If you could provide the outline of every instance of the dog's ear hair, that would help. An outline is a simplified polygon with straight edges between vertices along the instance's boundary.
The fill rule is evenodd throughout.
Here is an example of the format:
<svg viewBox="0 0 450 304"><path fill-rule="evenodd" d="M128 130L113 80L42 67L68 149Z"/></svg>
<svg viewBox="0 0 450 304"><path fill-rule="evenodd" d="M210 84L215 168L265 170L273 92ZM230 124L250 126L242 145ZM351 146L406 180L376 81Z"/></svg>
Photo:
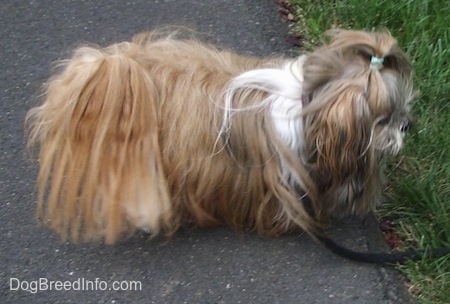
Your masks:
<svg viewBox="0 0 450 304"><path fill-rule="evenodd" d="M314 144L318 150L324 161L338 161L343 167L335 173L339 175L351 173L353 164L356 159L363 157L368 147L372 124L370 111L368 107L365 92L358 86L348 82L328 86L317 94L314 99L328 100L323 110L315 113L307 117L312 132L314 133L316 140L312 138L310 142ZM338 155L339 151L345 152L345 155ZM333 160L336 156L339 159Z"/></svg>
<svg viewBox="0 0 450 304"><path fill-rule="evenodd" d="M28 117L31 129L31 141L40 145L40 173L38 178L39 204L39 214L43 221L52 220L50 225L64 236L73 240L103 238L108 242L113 242L126 232L132 232L137 226L150 229L160 226L161 215L168 209L169 199L163 173L158 138L158 110L155 101L155 91L151 80L139 61L139 48L136 44L122 43L103 49L84 47L77 50L72 58L64 63L62 72L50 80L46 91L44 103L31 111Z"/></svg>
<svg viewBox="0 0 450 304"><path fill-rule="evenodd" d="M345 195L349 197L343 200L350 204L361 194L362 186L376 173L373 155L374 151L371 145L372 120L364 91L358 86L347 81L343 83L332 83L316 94L313 100L319 98L325 101L325 105L321 111L317 111L305 117L308 128L305 134L306 138L305 142L309 143L305 150L307 161L312 166L311 174L324 198L322 207L324 212L328 213L335 208L335 201L331 196L337 194L337 189L346 183L350 184ZM364 213L369 206L349 206L347 208L355 208L356 213ZM353 180L359 184L352 184ZM327 193L331 194L327 200Z"/></svg>

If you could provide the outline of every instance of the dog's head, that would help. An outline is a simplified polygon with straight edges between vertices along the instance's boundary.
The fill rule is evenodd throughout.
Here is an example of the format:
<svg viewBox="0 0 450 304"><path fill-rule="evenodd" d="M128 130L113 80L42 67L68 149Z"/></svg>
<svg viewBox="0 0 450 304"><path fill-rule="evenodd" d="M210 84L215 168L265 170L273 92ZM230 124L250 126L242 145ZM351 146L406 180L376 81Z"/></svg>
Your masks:
<svg viewBox="0 0 450 304"><path fill-rule="evenodd" d="M336 30L329 32L330 42L309 55L304 65L305 123L305 157L313 179L318 188L321 209L324 213L349 214L364 214L372 208L375 202L380 200L381 188L381 170L385 156L389 154L396 154L402 146L405 133L411 126L410 111L410 102L413 96L411 76L412 72L411 66L393 38L387 32L375 33Z"/></svg>

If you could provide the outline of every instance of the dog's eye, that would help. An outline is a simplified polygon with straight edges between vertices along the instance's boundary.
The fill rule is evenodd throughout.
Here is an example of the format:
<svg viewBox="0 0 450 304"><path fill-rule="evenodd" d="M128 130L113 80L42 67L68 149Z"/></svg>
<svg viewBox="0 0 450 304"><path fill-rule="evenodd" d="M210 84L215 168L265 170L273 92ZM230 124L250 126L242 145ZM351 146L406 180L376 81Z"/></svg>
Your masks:
<svg viewBox="0 0 450 304"><path fill-rule="evenodd" d="M391 117L390 116L386 116L386 117L381 118L378 122L379 125L384 126L389 124L391 120Z"/></svg>

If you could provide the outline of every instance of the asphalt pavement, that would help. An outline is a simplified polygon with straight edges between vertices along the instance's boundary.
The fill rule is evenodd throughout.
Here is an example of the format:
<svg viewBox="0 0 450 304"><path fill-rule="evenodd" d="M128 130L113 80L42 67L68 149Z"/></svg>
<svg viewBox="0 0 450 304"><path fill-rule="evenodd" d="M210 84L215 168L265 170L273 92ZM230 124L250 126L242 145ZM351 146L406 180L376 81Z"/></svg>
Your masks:
<svg viewBox="0 0 450 304"><path fill-rule="evenodd" d="M86 43L104 45L129 39L135 33L169 24L185 25L205 34L218 44L241 53L260 56L281 55L292 56L295 52L286 41L287 27L278 17L276 4L271 0L181 0L91 1L47 0L25 1L3 0L0 4L0 208L0 303L321 303L413 303L406 290L404 279L394 269L351 262L334 255L302 234L288 235L275 238L262 238L250 233L239 234L224 228L181 231L170 240L149 238L142 233L114 246L98 244L70 244L61 242L53 232L35 222L35 182L38 165L30 160L25 150L24 115L39 100L39 89L51 73L51 63L66 56L76 46ZM349 247L359 250L379 250L385 248L375 220L370 216L362 221L348 221L334 225L334 238Z"/></svg>

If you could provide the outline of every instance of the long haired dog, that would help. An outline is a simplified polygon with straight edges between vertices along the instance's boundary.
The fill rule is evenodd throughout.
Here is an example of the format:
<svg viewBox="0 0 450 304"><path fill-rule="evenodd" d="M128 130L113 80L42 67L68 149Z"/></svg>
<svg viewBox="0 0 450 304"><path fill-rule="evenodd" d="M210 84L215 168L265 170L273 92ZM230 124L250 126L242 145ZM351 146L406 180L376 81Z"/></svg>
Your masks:
<svg viewBox="0 0 450 304"><path fill-rule="evenodd" d="M157 233L171 234L181 226L209 226L226 224L234 228L255 230L259 233L273 235L299 228L314 235L329 216L365 215L380 201L382 188L382 169L385 156L398 153L409 124L409 103L412 97L411 66L393 38L386 32L371 33L359 31L331 30L325 44L313 52L294 59L278 58L263 59L242 56L190 39L184 39L171 35L163 37L150 33L138 35L133 40L104 48L82 47L76 50L72 58L63 62L62 69L48 83L43 104L31 110L28 119L31 124L31 142L40 145L38 188L39 216L64 237L74 240L102 239L111 243L139 229Z"/></svg>

